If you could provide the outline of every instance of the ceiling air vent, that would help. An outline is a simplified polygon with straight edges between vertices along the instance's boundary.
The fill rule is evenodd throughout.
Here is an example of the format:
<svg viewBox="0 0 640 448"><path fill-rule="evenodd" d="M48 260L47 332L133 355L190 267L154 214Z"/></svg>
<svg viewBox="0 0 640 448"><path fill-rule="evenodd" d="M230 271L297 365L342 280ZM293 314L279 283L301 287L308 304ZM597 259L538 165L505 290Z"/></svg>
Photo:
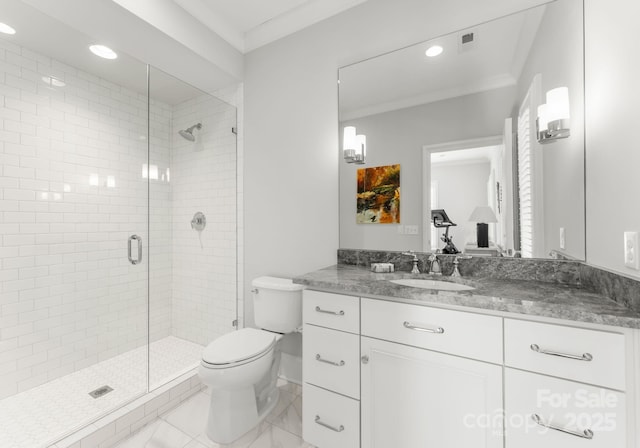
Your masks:
<svg viewBox="0 0 640 448"><path fill-rule="evenodd" d="M458 47L458 52L463 52L472 50L477 44L477 34L474 29L474 31L465 31L459 34Z"/></svg>

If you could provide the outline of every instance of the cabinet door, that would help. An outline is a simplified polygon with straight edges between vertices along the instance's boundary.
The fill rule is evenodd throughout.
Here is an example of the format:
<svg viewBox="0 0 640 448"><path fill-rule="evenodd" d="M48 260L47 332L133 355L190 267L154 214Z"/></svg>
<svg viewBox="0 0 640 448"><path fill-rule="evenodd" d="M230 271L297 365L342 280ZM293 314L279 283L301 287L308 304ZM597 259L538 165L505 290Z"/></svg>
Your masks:
<svg viewBox="0 0 640 448"><path fill-rule="evenodd" d="M626 447L626 411L625 394L619 392L523 371L507 368L505 374L506 448L622 448Z"/></svg>
<svg viewBox="0 0 640 448"><path fill-rule="evenodd" d="M391 447L414 448L449 447L472 448L499 448L503 446L502 371L500 366L374 339L361 337L361 354L365 357L361 366L361 427L362 448L387 448Z"/></svg>

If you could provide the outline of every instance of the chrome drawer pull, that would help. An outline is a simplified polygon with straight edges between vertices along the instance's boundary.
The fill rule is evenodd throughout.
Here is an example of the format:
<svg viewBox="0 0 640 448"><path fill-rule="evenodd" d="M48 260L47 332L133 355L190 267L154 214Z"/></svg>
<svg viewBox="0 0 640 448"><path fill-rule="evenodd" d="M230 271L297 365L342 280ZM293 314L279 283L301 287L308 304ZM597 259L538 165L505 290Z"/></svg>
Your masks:
<svg viewBox="0 0 640 448"><path fill-rule="evenodd" d="M577 431L571 430L553 425L549 423L545 423L540 416L536 414L532 414L532 420L540 426L557 431L561 432L578 437L591 440L594 437L594 433L590 429L586 429L582 431Z"/></svg>
<svg viewBox="0 0 640 448"><path fill-rule="evenodd" d="M531 344L530 349L538 353L566 358L583 361L587 361L588 362L593 360L593 356L589 353L585 353L581 355L576 355L557 352L542 349L536 344Z"/></svg>
<svg viewBox="0 0 640 448"><path fill-rule="evenodd" d="M329 429L335 432L341 432L345 429L343 425L341 425L337 428L331 425L325 423L321 421L320 416L316 415L315 418L315 422L319 425Z"/></svg>
<svg viewBox="0 0 640 448"><path fill-rule="evenodd" d="M430 328L420 327L413 324L407 321L406 321L402 324L405 328L417 331L432 333L441 334L445 331L442 327L438 327L434 329Z"/></svg>
<svg viewBox="0 0 640 448"><path fill-rule="evenodd" d="M328 314L335 315L343 316L345 314L343 310L341 310L338 312L326 310L321 309L319 306L316 306L315 309L316 312Z"/></svg>
<svg viewBox="0 0 640 448"><path fill-rule="evenodd" d="M345 361L343 360L339 361L341 362L336 362L328 360L321 358L320 354L316 354L316 355L315 359L320 362L340 367L345 365Z"/></svg>

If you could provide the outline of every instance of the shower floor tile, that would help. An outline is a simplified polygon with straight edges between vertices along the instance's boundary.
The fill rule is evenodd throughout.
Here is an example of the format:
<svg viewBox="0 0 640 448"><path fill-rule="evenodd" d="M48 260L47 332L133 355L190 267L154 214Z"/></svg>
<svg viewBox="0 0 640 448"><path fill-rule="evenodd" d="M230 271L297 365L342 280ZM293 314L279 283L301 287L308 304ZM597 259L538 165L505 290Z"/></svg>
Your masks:
<svg viewBox="0 0 640 448"><path fill-rule="evenodd" d="M199 365L203 346L171 336L155 341L150 346L148 360L146 346L135 349L37 387L0 401L0 447L23 448L34 448L43 447L114 410L147 391L147 372L149 368L149 384L151 391ZM106 385L114 390L94 400L88 393Z"/></svg>

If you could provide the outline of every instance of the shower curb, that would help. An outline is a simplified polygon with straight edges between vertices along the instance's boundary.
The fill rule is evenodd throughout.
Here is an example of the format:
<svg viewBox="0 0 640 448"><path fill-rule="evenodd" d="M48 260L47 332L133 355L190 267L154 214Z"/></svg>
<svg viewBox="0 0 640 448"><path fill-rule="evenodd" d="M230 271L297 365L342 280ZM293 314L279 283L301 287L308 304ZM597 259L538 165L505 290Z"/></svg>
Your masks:
<svg viewBox="0 0 640 448"><path fill-rule="evenodd" d="M108 448L112 447L147 424L174 408L193 395L205 388L197 375L197 369L193 369L159 388L137 399L120 409L79 430L67 437L47 447L50 448Z"/></svg>

